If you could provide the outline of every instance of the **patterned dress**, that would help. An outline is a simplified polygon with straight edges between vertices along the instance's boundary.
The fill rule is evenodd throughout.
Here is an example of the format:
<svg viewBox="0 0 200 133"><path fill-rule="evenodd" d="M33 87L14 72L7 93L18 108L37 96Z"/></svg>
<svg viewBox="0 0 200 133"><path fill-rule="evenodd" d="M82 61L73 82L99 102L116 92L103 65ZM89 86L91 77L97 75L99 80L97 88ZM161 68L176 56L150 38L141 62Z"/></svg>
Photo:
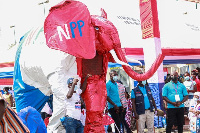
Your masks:
<svg viewBox="0 0 200 133"><path fill-rule="evenodd" d="M26 127L17 115L16 113L10 106L3 97L1 93L0 94L0 100L2 100L2 98L5 102L6 103L5 108L5 112L3 117L1 121L0 122L0 133L30 133L29 129Z"/></svg>
<svg viewBox="0 0 200 133"><path fill-rule="evenodd" d="M132 113L132 103L131 99L129 99L127 100L128 106L126 112L125 119L127 123L128 124L130 129L133 131L136 129L136 120L134 116L134 113Z"/></svg>

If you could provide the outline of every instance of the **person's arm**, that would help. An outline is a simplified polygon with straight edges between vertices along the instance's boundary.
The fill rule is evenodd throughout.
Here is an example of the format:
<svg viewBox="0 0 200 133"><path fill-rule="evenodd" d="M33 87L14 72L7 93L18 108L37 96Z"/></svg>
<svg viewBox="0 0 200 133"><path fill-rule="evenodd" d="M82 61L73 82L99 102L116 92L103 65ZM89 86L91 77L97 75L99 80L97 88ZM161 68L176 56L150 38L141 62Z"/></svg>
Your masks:
<svg viewBox="0 0 200 133"><path fill-rule="evenodd" d="M92 76L91 74L87 74L87 76L86 76L82 85L80 88L82 90L82 94L86 89L87 85L87 79Z"/></svg>
<svg viewBox="0 0 200 133"><path fill-rule="evenodd" d="M13 107L13 98L11 93L10 99L11 103L11 107Z"/></svg>
<svg viewBox="0 0 200 133"><path fill-rule="evenodd" d="M192 82L193 86L193 89L191 90L189 90L187 89L188 94L190 92L195 93L197 90L196 82L194 81Z"/></svg>
<svg viewBox="0 0 200 133"><path fill-rule="evenodd" d="M183 92L182 92L184 97L182 101L178 102L177 103L177 107L178 107L186 101L188 100L188 94L187 90L185 86L183 86Z"/></svg>
<svg viewBox="0 0 200 133"><path fill-rule="evenodd" d="M135 98L135 94L134 90L131 91L131 95L132 109L133 114L134 112L135 119L139 120L137 119L139 119L139 115L137 114L136 109Z"/></svg>
<svg viewBox="0 0 200 133"><path fill-rule="evenodd" d="M135 98L131 98L132 104L132 110L135 116L135 120L136 118L138 121L139 117L139 116L136 111Z"/></svg>
<svg viewBox="0 0 200 133"><path fill-rule="evenodd" d="M170 101L167 97L163 96L163 100L164 100L168 103L172 104L172 105L176 106L176 102L174 102Z"/></svg>
<svg viewBox="0 0 200 133"><path fill-rule="evenodd" d="M195 113L195 112L194 108L193 108L188 111L190 112Z"/></svg>
<svg viewBox="0 0 200 133"><path fill-rule="evenodd" d="M110 99L107 95L107 101L113 105L114 106L118 106Z"/></svg>
<svg viewBox="0 0 200 133"><path fill-rule="evenodd" d="M193 90L190 91L193 93L197 92L197 87L195 83Z"/></svg>
<svg viewBox="0 0 200 133"><path fill-rule="evenodd" d="M119 112L119 108L107 95L107 101L113 105L114 106L114 110L116 111L117 114Z"/></svg>
<svg viewBox="0 0 200 133"><path fill-rule="evenodd" d="M182 103L183 103L188 100L188 96L187 94L181 102Z"/></svg>
<svg viewBox="0 0 200 133"><path fill-rule="evenodd" d="M111 100L109 96L110 96L110 88L111 90L109 83L106 84L107 96L107 101L114 106L114 110L115 110L117 114L119 111L119 107Z"/></svg>
<svg viewBox="0 0 200 133"><path fill-rule="evenodd" d="M167 97L168 93L168 83L164 85L166 86L163 87L162 94L163 100L164 100L168 103L172 104L172 105L176 106L176 102L174 102L170 101Z"/></svg>
<svg viewBox="0 0 200 133"><path fill-rule="evenodd" d="M155 109L156 112L157 110L157 106L156 106L154 98L152 96L152 102Z"/></svg>
<svg viewBox="0 0 200 133"><path fill-rule="evenodd" d="M0 121L1 121L5 112L5 104L6 104L4 100L0 100Z"/></svg>
<svg viewBox="0 0 200 133"><path fill-rule="evenodd" d="M80 80L76 79L73 79L72 87L68 89L70 90L68 91L67 95L67 99L71 98L74 92L75 85L77 85L77 82Z"/></svg>
<svg viewBox="0 0 200 133"><path fill-rule="evenodd" d="M183 97L185 98L181 101L176 103L178 104L176 104L177 106L178 107L186 101L188 100L188 95L187 95Z"/></svg>
<svg viewBox="0 0 200 133"><path fill-rule="evenodd" d="M164 100L163 99L164 109L167 110L167 102Z"/></svg>

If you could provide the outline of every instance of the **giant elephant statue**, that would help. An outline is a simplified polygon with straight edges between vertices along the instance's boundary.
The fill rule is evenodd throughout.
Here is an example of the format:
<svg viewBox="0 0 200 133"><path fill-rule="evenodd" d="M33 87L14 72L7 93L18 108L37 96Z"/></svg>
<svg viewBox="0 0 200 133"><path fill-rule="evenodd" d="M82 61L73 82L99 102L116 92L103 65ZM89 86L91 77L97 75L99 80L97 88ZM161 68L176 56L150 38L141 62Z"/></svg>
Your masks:
<svg viewBox="0 0 200 133"><path fill-rule="evenodd" d="M70 77L74 77L81 78L81 83L88 73L93 75L88 79L86 91L82 95L86 105L86 124L83 132L95 132L104 133L103 120L102 122L103 112L105 107L107 95L106 90L106 76L108 64L109 61L120 63L128 75L133 79L141 81L150 78L158 68L164 57L161 54L157 59L159 63L154 63L149 71L143 74L139 74L133 71L131 67L127 64L127 60L123 51L122 51L117 29L110 21L100 16L91 16L87 8L82 2L67 0L51 8L50 12L45 21L44 26L30 30L22 39L16 55L14 77L14 88L17 112L30 105L40 111L51 94L53 94L53 113L48 126L48 133L56 132L60 132L60 124L61 126L60 118L64 116L66 111L65 99L68 91L67 80Z"/></svg>

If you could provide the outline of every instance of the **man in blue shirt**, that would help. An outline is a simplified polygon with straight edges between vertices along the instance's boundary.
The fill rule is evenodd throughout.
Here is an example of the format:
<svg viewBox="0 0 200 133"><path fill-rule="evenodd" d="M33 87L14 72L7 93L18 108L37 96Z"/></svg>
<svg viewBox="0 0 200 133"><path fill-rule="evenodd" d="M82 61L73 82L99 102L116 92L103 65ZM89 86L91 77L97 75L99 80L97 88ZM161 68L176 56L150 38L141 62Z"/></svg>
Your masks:
<svg viewBox="0 0 200 133"><path fill-rule="evenodd" d="M183 84L178 81L178 77L179 77L177 72L174 72L172 76L172 81L167 83L163 88L162 92L163 100L165 100L167 103L167 118L168 118L167 122L166 133L171 133L172 125L173 127L174 121L178 120L177 121L178 127L178 133L182 133L183 132L184 116L184 103L188 98L188 93L186 88Z"/></svg>
<svg viewBox="0 0 200 133"><path fill-rule="evenodd" d="M132 90L131 95L132 105L134 114L136 119L137 119L138 123L138 133L144 133L145 123L145 121L148 129L148 131L149 133L153 133L155 131L153 130L154 124L154 116L153 107L155 108L155 112L157 112L157 108L153 97L150 89L148 85L147 84L146 80L144 81L138 81L138 85Z"/></svg>
<svg viewBox="0 0 200 133"><path fill-rule="evenodd" d="M118 90L118 86L116 82L118 78L117 77L116 72L115 74L112 70L110 73L110 79L107 83L106 85L107 93L108 109L109 112L112 118L115 122L116 126L117 124L117 129L115 126L115 132L118 133L119 133L118 130L120 130L120 126L122 123L122 104L121 104Z"/></svg>

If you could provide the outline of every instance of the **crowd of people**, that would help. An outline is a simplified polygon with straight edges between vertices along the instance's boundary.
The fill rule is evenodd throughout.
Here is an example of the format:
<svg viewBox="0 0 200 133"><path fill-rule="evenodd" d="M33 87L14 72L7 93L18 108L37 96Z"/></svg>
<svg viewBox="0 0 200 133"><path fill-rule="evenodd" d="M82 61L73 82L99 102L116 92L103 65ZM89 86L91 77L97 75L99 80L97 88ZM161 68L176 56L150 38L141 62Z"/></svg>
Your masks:
<svg viewBox="0 0 200 133"><path fill-rule="evenodd" d="M107 83L106 85L107 91L108 111L115 122L116 126L115 127L115 132L118 133L121 131L126 131L127 133L131 133L132 131L136 129L136 120L137 122L137 129L139 133L140 133L144 132L145 126L145 122L149 132L154 132L154 112L156 113L157 112L157 108L150 88L146 80L144 81L138 81L138 85L131 91L131 101L130 98L129 93L128 93L123 85L118 79L118 75L116 71L111 71L110 74L110 79Z"/></svg>
<svg viewBox="0 0 200 133"><path fill-rule="evenodd" d="M108 115L113 121L114 127L111 126L111 123L108 125L105 124L105 129L106 133L112 132L119 133L123 132L130 133L137 129L138 133L143 133L146 126L149 133L154 133L154 116L158 114L157 107L150 88L148 84L147 80L143 81L139 81L136 87L132 89L130 95L128 92L122 82L118 78L118 73L113 70L109 73L111 79L106 83L107 95L107 103L105 109L104 114ZM187 116L190 122L190 130L193 131L199 130L197 121L199 121L198 117L200 116L200 70L192 70L190 76L190 72L185 72L182 80L176 71L172 75L168 74L165 80L165 84L162 90L163 104L165 110L164 111L166 115L166 132L169 133L175 128L177 128L179 133L183 133L183 126L185 122L184 115ZM81 93L83 93L86 89L87 83L87 79L93 75L88 74L82 84L80 84L79 79L73 78L68 78L67 83L69 90L66 96L66 101L67 111L65 117L60 118L60 120L67 133L82 133L84 129L86 117L86 111L84 102L81 97ZM14 107L14 97L8 86L3 89L4 94L3 94L0 102L2 106L8 107L1 101L4 99L10 107ZM48 118L51 116L52 112L47 102L41 112L41 118L43 119L46 126L48 125ZM0 117L2 121L4 114L3 113L6 111L1 108Z"/></svg>
<svg viewBox="0 0 200 133"><path fill-rule="evenodd" d="M199 68L196 69L191 71L191 76L189 72L185 72L185 73L182 79L180 77L177 72L173 73L173 75L168 74L165 80L165 85L162 91L163 98L164 102L164 106L166 113L167 126L166 127L166 132L171 132L172 128L173 130L178 128L179 133L183 132L183 126L188 118L189 120L189 128L191 132L197 132L198 128L197 122L198 120L198 116L200 112L200 108L198 108L200 100L199 98L200 86L200 73Z"/></svg>
<svg viewBox="0 0 200 133"><path fill-rule="evenodd" d="M154 133L154 116L157 115L157 108L150 88L147 81L138 81L138 84L131 92L131 106L125 105L130 103L128 99L123 101L122 93L127 94L126 90L122 91L122 83L118 80L116 71L110 71L110 79L107 83L107 91L108 111L116 123L115 132L118 132L120 128L128 133L136 129L136 127L131 129L135 124L135 122L130 120L134 119L137 123L137 129L139 133L143 133L146 126L149 132ZM200 113L200 71L197 67L197 69L191 71L191 77L189 72L185 72L184 76L181 79L177 72L171 73L173 74L168 74L165 80L165 84L162 90L163 104L165 110L162 114L165 112L166 120L166 132L171 133L172 129L178 129L178 132L181 133L183 132L183 126L185 123L185 119L189 118L190 131L195 131L199 129L198 121L198 117ZM129 118L123 118L124 113L129 114Z"/></svg>

